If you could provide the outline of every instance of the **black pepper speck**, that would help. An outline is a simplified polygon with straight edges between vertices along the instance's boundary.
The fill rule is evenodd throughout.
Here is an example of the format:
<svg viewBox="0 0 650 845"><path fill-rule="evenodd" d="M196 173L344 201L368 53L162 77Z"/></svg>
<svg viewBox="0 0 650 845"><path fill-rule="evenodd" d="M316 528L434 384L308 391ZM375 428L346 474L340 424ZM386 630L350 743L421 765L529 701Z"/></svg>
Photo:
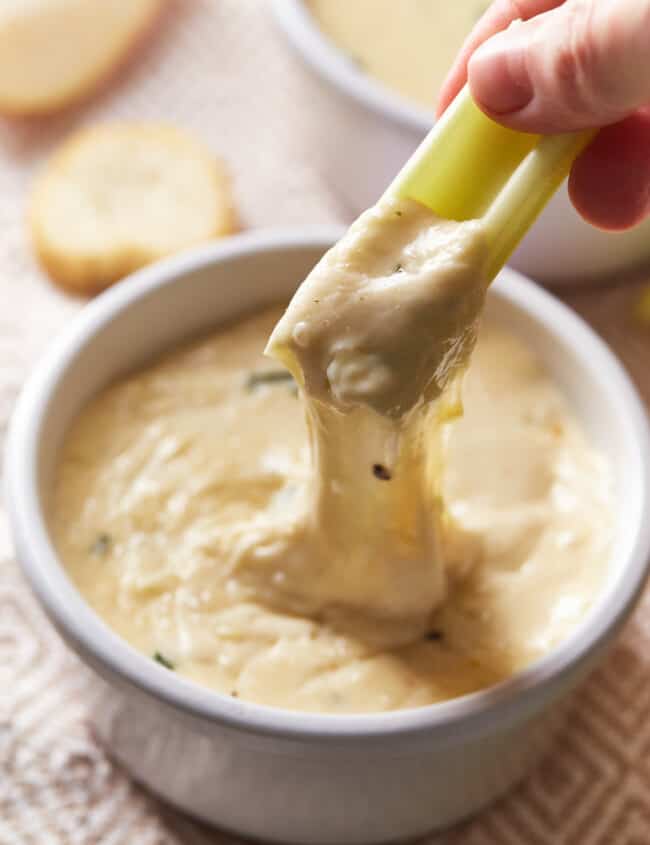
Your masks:
<svg viewBox="0 0 650 845"><path fill-rule="evenodd" d="M391 480L391 475L388 469L383 465L378 463L373 465L373 474L377 479L386 481Z"/></svg>

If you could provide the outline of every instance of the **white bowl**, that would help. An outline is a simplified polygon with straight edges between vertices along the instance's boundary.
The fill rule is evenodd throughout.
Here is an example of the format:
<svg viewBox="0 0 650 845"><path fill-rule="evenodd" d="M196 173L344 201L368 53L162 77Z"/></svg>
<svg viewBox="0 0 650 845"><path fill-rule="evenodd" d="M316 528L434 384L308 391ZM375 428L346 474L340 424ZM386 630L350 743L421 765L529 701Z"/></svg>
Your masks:
<svg viewBox="0 0 650 845"><path fill-rule="evenodd" d="M482 807L519 780L550 742L568 695L595 665L632 609L645 577L650 539L649 455L647 421L636 393L614 356L583 322L550 295L508 269L491 288L488 307L494 316L533 347L567 394L575 410L613 466L616 486L615 535L608 586L578 631L552 653L499 686L441 704L383 714L341 716L299 713L257 705L212 692L165 670L112 633L93 612L69 580L48 534L47 504L61 441L70 423L89 399L108 383L183 340L245 312L288 297L339 232L327 228L249 234L195 250L146 269L90 303L51 348L26 385L12 418L6 456L6 495L18 557L40 602L66 641L97 674L101 700L91 717L103 742L138 780L191 814L244 835L294 843L367 843L409 838L452 823Z"/></svg>
<svg viewBox="0 0 650 845"><path fill-rule="evenodd" d="M434 120L432 113L394 92L364 72L322 32L303 0L273 0L272 6L281 28L306 65L322 83L322 97L315 105L321 131L312 139L314 154L320 157L320 166L329 183L355 216L375 202L430 128ZM571 205L565 186L556 195L510 260L510 265L543 283L590 281L650 265L650 219L625 233L607 233L586 224Z"/></svg>

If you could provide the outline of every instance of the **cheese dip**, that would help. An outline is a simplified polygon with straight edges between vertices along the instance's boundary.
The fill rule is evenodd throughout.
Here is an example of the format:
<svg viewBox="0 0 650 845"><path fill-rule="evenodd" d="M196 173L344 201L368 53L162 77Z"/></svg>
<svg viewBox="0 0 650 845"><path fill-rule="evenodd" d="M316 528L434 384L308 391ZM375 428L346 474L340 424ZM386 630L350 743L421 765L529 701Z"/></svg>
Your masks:
<svg viewBox="0 0 650 845"><path fill-rule="evenodd" d="M443 424L457 412L457 389L452 386L417 423L422 455L442 456L428 477L403 456L405 473L423 487L411 496L400 478L402 463L389 453L372 457L374 445L386 449L383 434L404 419L368 407L386 395L382 390L336 390L332 402L352 402L346 415L321 402L336 445L336 424L360 414L361 430L347 445L364 456L354 464L354 489L366 499L348 504L349 515L335 508L350 473L335 463L335 445L324 463L311 453L318 444L292 378L261 352L283 309L273 308L216 331L103 391L80 415L66 437L52 504L51 523L56 545L74 583L105 622L136 648L168 669L227 694L280 707L333 713L382 711L443 701L498 682L550 650L576 627L598 595L605 580L612 510L608 467L587 441L555 385L522 342L488 321L483 326L463 388L464 416ZM418 561L412 552L426 547L432 558ZM397 234L400 256L415 262ZM344 552L346 566L329 555ZM470 231L469 250L480 249ZM429 476L436 493L425 490ZM315 479L314 466L327 474Z"/></svg>
<svg viewBox="0 0 650 845"><path fill-rule="evenodd" d="M464 40L491 0L414 0L308 0L308 5L321 29L358 67L401 94L429 108L433 107L438 89Z"/></svg>

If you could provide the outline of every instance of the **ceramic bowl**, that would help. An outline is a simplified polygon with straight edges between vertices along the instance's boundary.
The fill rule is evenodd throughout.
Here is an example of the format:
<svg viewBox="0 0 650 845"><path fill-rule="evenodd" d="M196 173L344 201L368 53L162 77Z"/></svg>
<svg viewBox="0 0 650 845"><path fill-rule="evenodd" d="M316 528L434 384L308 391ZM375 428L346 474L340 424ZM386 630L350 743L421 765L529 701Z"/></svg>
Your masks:
<svg viewBox="0 0 650 845"><path fill-rule="evenodd" d="M190 252L145 269L86 306L39 363L19 399L11 423L6 455L6 497L18 559L42 606L63 637L91 669L98 685L90 718L110 753L147 787L192 815L245 836L290 843L370 843L412 838L476 812L521 778L552 740L569 695L597 663L631 610L645 579L650 538L649 457L647 422L636 392L611 352L578 317L553 297L513 271L505 270L490 290L488 308L496 320L527 341L558 382L592 438L611 463L616 487L613 544L606 588L578 630L550 654L500 685L454 700L422 708L367 715L320 715L274 709L221 695L161 668L109 630L76 590L54 548L48 526L48 501L62 440L69 425L89 399L110 382L188 338L269 303L287 299L339 232L328 229L301 229L240 236Z"/></svg>
<svg viewBox="0 0 650 845"><path fill-rule="evenodd" d="M272 0L272 7L283 32L306 66L321 83L320 99L314 102L314 113L317 117L312 146L326 180L354 216L375 202L433 124L433 113L394 92L365 73L320 30L304 0ZM542 283L576 282L609 279L615 281L622 273L630 273L641 267L650 267L650 219L625 233L608 233L595 229L582 220L570 203L567 190L564 186L552 200L511 259L510 265Z"/></svg>

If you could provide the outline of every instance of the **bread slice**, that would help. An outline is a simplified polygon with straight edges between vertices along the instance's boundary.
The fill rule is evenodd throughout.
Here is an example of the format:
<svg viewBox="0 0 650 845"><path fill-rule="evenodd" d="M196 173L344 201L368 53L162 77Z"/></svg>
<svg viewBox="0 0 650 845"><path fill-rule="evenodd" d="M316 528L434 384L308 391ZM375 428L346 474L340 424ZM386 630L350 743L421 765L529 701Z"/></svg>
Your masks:
<svg viewBox="0 0 650 845"><path fill-rule="evenodd" d="M47 164L34 188L30 210L30 226L37 255L52 279L65 288L83 294L95 293L143 265L187 247L235 231L236 220L231 201L228 177L223 164L199 143L176 128L159 125L118 125L100 126L83 130L69 139Z"/></svg>
<svg viewBox="0 0 650 845"><path fill-rule="evenodd" d="M89 93L120 61L164 5L165 0L1 0L0 5L0 112L25 115L51 112Z"/></svg>

